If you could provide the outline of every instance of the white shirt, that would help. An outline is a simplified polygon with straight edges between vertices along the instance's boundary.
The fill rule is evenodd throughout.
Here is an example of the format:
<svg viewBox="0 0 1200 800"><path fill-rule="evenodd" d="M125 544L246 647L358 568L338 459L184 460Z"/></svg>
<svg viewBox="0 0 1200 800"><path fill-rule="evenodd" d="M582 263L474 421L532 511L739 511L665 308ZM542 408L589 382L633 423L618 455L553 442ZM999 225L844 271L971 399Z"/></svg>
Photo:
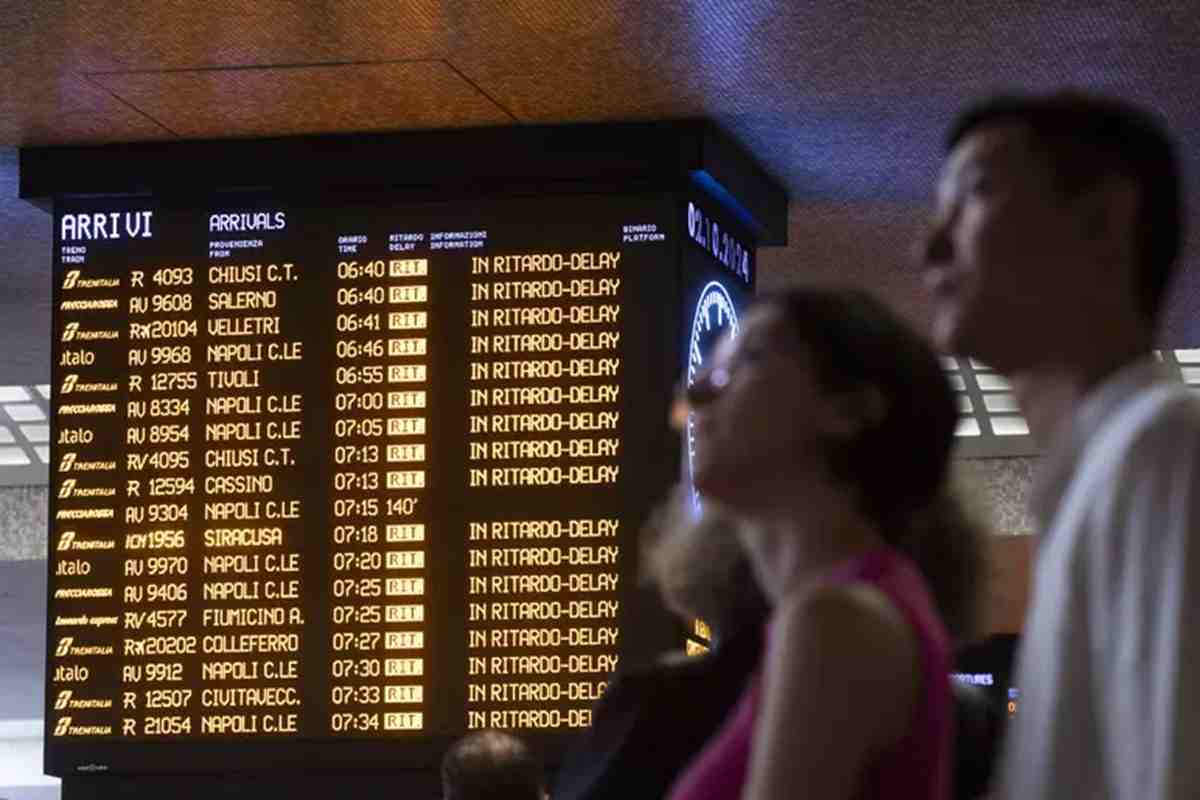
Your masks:
<svg viewBox="0 0 1200 800"><path fill-rule="evenodd" d="M1177 800L1200 797L1200 400L1187 388L1166 378L1152 362L1126 367L1089 394L1052 449L1032 504L1042 530L1016 678L1022 702L1008 734L997 795L1005 800L1079 798L1109 800Z"/></svg>

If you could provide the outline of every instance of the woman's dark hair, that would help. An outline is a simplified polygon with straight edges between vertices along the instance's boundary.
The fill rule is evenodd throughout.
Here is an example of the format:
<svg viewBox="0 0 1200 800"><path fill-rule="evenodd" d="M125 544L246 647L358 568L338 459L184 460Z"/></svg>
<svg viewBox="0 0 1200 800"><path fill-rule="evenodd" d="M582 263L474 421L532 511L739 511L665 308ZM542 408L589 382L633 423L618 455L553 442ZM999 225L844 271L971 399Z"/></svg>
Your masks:
<svg viewBox="0 0 1200 800"><path fill-rule="evenodd" d="M946 625L955 636L965 636L973 628L977 609L976 592L983 569L979 534L950 487L949 464L958 419L957 406L938 357L925 341L879 301L859 290L800 288L766 296L759 301L782 311L803 345L811 352L815 374L821 385L832 392L859 393L878 392L875 413L866 413L862 431L850 439L830 442L829 463L833 476L853 488L863 511L878 524L884 539L911 556L927 580Z"/></svg>

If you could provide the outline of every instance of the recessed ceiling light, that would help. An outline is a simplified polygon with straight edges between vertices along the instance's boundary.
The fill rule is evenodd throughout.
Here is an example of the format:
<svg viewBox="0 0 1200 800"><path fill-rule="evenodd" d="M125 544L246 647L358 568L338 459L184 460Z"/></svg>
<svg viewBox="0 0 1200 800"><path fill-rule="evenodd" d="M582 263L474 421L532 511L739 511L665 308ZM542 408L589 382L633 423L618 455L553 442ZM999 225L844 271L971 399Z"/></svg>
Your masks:
<svg viewBox="0 0 1200 800"><path fill-rule="evenodd" d="M13 434L7 426L0 425L0 443L11 443L15 441Z"/></svg>
<svg viewBox="0 0 1200 800"><path fill-rule="evenodd" d="M49 442L49 425L45 424L33 424L31 425L21 425L20 428L22 433L28 441L36 443Z"/></svg>
<svg viewBox="0 0 1200 800"><path fill-rule="evenodd" d="M49 400L51 396L51 389L50 385L46 384L41 384L36 387L38 391L45 399Z"/></svg>
<svg viewBox="0 0 1200 800"><path fill-rule="evenodd" d="M20 447L0 447L0 465L5 466L21 466L31 464L30 460L24 449Z"/></svg>
<svg viewBox="0 0 1200 800"><path fill-rule="evenodd" d="M25 387L19 386L0 386L0 403L26 402L30 400L30 396Z"/></svg>
<svg viewBox="0 0 1200 800"><path fill-rule="evenodd" d="M18 422L28 422L41 421L46 419L45 414L40 407L34 404L8 404L3 406L10 418Z"/></svg>
<svg viewBox="0 0 1200 800"><path fill-rule="evenodd" d="M39 459L45 464L50 464L50 448L46 445L39 445L34 448Z"/></svg>
<svg viewBox="0 0 1200 800"><path fill-rule="evenodd" d="M1030 433L1027 422L1022 417L992 417L991 422L994 433L999 436L1012 436L1027 435Z"/></svg>
<svg viewBox="0 0 1200 800"><path fill-rule="evenodd" d="M958 423L955 435L959 437L977 437L981 435L981 430L978 422L973 418L969 417L960 419Z"/></svg>
<svg viewBox="0 0 1200 800"><path fill-rule="evenodd" d="M1175 349L1174 353L1177 361L1181 363L1200 363L1200 349Z"/></svg>
<svg viewBox="0 0 1200 800"><path fill-rule="evenodd" d="M993 374L980 374L975 377L981 391L1011 391L1011 384L1001 376Z"/></svg>
<svg viewBox="0 0 1200 800"><path fill-rule="evenodd" d="M984 395L984 401L987 411L992 413L1019 412L1020 410L1013 395L1009 394L997 394L995 395Z"/></svg>

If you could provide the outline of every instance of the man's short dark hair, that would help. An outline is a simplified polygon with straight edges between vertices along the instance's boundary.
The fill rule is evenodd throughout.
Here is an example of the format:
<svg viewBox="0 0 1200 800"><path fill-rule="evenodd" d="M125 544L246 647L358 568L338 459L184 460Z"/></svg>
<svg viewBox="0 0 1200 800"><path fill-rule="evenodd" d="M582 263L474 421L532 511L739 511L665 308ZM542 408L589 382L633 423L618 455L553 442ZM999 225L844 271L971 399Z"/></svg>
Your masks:
<svg viewBox="0 0 1200 800"><path fill-rule="evenodd" d="M1089 188L1106 176L1117 175L1133 181L1139 193L1139 207L1134 236L1138 266L1135 276L1138 307L1147 320L1156 321L1175 268L1184 236L1184 223L1180 173L1171 140L1160 122L1144 110L1118 100L1072 91L1045 95L998 95L968 109L952 124L946 141L948 152L974 130L992 124L1015 123L1025 125L1048 157L1049 165L1061 187L1068 195Z"/></svg>
<svg viewBox="0 0 1200 800"><path fill-rule="evenodd" d="M446 752L441 765L444 800L542 800L545 784L541 761L521 739L503 731L489 730L468 735L459 740Z"/></svg>

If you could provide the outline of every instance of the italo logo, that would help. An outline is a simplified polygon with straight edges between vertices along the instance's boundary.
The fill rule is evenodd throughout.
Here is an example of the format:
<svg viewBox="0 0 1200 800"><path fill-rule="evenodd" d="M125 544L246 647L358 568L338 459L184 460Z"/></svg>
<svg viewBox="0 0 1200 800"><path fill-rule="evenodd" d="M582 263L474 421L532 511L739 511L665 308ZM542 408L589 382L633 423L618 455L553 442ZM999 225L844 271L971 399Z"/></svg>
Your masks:
<svg viewBox="0 0 1200 800"><path fill-rule="evenodd" d="M72 690L61 690L56 699L54 706L55 710L62 710L67 708L73 693Z"/></svg>
<svg viewBox="0 0 1200 800"><path fill-rule="evenodd" d="M78 381L78 374L69 374L64 379L61 390L63 394L67 394L73 392Z"/></svg>

